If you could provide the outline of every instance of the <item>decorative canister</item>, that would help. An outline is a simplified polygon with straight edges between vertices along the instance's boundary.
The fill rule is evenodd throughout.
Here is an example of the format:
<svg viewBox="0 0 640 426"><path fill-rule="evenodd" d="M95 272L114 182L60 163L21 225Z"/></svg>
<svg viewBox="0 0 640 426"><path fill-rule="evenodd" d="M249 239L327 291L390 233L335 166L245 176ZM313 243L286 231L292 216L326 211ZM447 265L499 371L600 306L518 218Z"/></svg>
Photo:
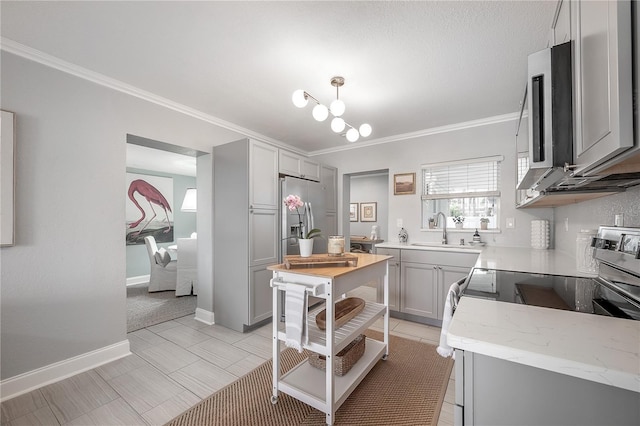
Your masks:
<svg viewBox="0 0 640 426"><path fill-rule="evenodd" d="M336 236L328 236L328 256L343 256L344 252L345 241L342 235Z"/></svg>
<svg viewBox="0 0 640 426"><path fill-rule="evenodd" d="M576 269L581 272L594 273L598 273L598 267L597 262L594 257L594 249L591 245L592 238L596 236L596 230L583 229L577 234L576 243Z"/></svg>

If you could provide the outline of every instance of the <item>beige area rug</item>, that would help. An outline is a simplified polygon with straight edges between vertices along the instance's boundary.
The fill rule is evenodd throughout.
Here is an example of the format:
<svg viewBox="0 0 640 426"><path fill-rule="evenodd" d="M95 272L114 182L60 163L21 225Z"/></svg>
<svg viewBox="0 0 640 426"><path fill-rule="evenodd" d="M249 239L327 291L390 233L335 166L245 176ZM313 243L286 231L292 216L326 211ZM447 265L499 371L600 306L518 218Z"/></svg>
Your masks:
<svg viewBox="0 0 640 426"><path fill-rule="evenodd" d="M197 296L185 296L175 297L175 291L148 292L148 284L138 284L140 285L127 286L127 332L132 332L147 327L195 313L197 301Z"/></svg>
<svg viewBox="0 0 640 426"><path fill-rule="evenodd" d="M387 360L378 362L336 413L334 425L436 425L454 361L438 356L435 346L390 335L390 352ZM280 425L284 426L301 425L325 425L325 414L281 392L277 404L273 405L270 401L272 384L272 362L268 361L243 377L212 395L167 424L171 426L221 425L230 426ZM281 364L286 372L309 354L300 354L291 348L282 353ZM380 340L383 334L368 329L366 335Z"/></svg>

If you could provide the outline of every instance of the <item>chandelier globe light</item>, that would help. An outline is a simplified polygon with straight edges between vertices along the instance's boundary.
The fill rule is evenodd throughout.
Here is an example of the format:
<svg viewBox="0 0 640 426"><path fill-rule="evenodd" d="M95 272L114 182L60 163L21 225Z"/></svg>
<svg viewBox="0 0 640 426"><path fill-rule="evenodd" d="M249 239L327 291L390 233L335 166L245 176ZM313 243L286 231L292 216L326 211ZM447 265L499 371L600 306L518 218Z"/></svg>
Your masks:
<svg viewBox="0 0 640 426"><path fill-rule="evenodd" d="M300 108L304 108L308 103L308 98L303 90L295 90L292 96L292 101L296 107Z"/></svg>
<svg viewBox="0 0 640 426"><path fill-rule="evenodd" d="M340 117L336 117L332 119L331 124L331 128L335 133L339 133L345 130L346 124L344 120Z"/></svg>
<svg viewBox="0 0 640 426"><path fill-rule="evenodd" d="M359 132L362 137L367 137L371 135L372 131L372 129L370 125L366 123L363 123L359 128Z"/></svg>
<svg viewBox="0 0 640 426"><path fill-rule="evenodd" d="M329 111L326 106L322 105L323 104L318 104L313 108L312 113L313 117L318 121L322 121L326 120L329 114Z"/></svg>
<svg viewBox="0 0 640 426"><path fill-rule="evenodd" d="M361 137L367 137L371 135L372 129L370 125L365 123L358 128L348 123L341 117L344 113L346 109L345 103L339 97L339 88L344 85L345 79L339 76L335 76L330 81L331 85L336 87L336 99L330 103L328 108L307 92L302 89L295 90L292 95L292 101L295 106L299 108L306 107L310 97L316 104L312 111L312 115L316 121L324 121L328 118L330 113L333 117L331 120L331 128L334 132L346 137L349 142L355 142ZM349 126L349 130L343 131Z"/></svg>
<svg viewBox="0 0 640 426"><path fill-rule="evenodd" d="M357 129L353 128L350 128L346 133L346 139L350 142L356 142L359 138L360 135Z"/></svg>

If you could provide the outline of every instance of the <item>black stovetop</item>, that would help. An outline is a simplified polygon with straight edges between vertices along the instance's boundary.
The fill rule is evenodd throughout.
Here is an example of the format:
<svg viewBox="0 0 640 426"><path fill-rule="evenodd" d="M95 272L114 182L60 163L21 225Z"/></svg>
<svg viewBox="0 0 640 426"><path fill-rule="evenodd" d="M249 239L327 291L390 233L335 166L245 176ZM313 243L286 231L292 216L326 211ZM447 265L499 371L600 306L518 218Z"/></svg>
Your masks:
<svg viewBox="0 0 640 426"><path fill-rule="evenodd" d="M518 303L594 314L607 315L629 319L640 320L640 288L632 286L630 290L638 293L638 301L621 294L605 281L601 279L575 277L475 268L470 276L463 286L462 296L476 297L510 303Z"/></svg>

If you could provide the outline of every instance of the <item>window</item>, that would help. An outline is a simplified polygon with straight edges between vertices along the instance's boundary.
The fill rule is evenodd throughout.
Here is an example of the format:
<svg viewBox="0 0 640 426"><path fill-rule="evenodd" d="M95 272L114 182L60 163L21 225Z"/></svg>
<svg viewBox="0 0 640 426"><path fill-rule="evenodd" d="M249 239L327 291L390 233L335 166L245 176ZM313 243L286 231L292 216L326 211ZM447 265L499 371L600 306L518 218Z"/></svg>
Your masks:
<svg viewBox="0 0 640 426"><path fill-rule="evenodd" d="M500 164L503 160L503 156L497 156L443 163L422 165L422 228L430 228L430 219L435 220L440 211L447 217L447 228L455 227L456 222L462 222L462 229L497 229L499 224L500 194L499 184L500 178ZM486 227L482 226L482 222L486 222Z"/></svg>

